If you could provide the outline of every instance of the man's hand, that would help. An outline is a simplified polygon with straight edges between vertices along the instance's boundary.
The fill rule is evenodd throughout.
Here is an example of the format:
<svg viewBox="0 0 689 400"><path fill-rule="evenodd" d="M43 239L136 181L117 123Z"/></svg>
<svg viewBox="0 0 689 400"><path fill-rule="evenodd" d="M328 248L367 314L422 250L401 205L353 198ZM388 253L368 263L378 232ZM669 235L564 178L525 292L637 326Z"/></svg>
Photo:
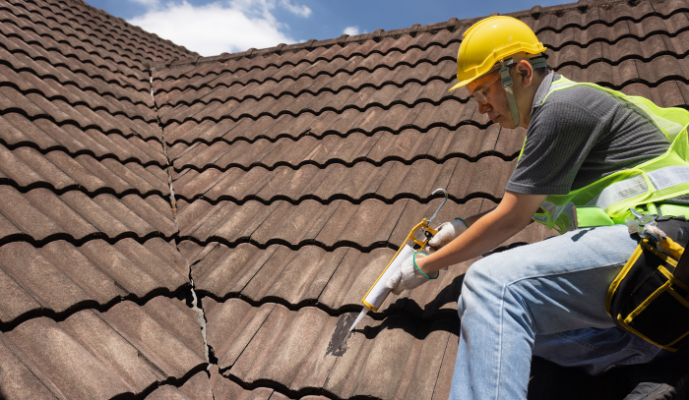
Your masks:
<svg viewBox="0 0 689 400"><path fill-rule="evenodd" d="M417 265L427 274L431 276L444 267L462 262L482 255L490 251L517 233L529 224L533 215L538 209L547 196L543 195L527 195L506 191L502 200L494 210L466 219L470 227L453 241L427 257L417 259Z"/></svg>
<svg viewBox="0 0 689 400"><path fill-rule="evenodd" d="M468 227L465 221L461 219L455 219L454 221L441 224L438 232L428 243L429 246L436 248L442 247L457 237L468 228Z"/></svg>
<svg viewBox="0 0 689 400"><path fill-rule="evenodd" d="M405 290L411 290L432 279L437 278L438 274L437 273L431 278L424 276L414 265L414 259L419 260L426 256L424 253L416 252L401 264L399 268L389 279L386 283L386 287L392 290L392 293L398 295Z"/></svg>

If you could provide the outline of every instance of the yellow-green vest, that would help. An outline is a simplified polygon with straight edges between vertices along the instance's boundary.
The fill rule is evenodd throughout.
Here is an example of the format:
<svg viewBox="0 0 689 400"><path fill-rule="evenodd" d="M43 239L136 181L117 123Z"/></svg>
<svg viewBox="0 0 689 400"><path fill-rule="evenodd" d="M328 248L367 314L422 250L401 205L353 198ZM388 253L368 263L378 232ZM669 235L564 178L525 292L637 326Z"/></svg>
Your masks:
<svg viewBox="0 0 689 400"><path fill-rule="evenodd" d="M648 115L671 143L669 149L662 155L640 164L634 167L615 172L584 187L563 195L549 195L543 203L540 212L534 215L534 220L562 233L578 228L619 224L624 224L625 219L630 216L630 207L646 205L651 212L656 212L655 205L665 200L689 193L689 144L687 136L687 125L689 125L689 112L680 108L660 108L649 100L638 96L631 96L590 83L577 83L562 77L553 81L547 94L541 103L545 102L552 93L576 86L587 86L601 90L623 99L638 107ZM660 207L664 215L684 215L686 208L667 204ZM525 138L519 159L523 152L528 138ZM573 216L576 211L576 223Z"/></svg>

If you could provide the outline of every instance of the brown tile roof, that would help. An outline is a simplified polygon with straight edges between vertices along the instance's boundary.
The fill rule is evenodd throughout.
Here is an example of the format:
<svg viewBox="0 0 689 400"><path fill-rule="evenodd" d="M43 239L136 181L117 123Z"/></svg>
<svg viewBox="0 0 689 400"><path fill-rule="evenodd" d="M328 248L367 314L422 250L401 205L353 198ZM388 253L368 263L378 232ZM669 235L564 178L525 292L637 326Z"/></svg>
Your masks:
<svg viewBox="0 0 689 400"><path fill-rule="evenodd" d="M442 23L290 45L205 58L75 0L0 0L0 195L0 288L5 295L0 306L0 392L6 398L100 398L288 400L394 399L446 399L449 392L458 337L456 302L469 261L442 273L441 278L414 291L391 297L377 314L372 312L342 347L340 343L360 306L360 299L415 223L431 214L441 201L429 193L438 186L448 188L451 197L438 217L439 221L488 209L501 200L525 132L503 130L478 113L463 91L446 92L454 78L456 52L465 29L477 20L450 20ZM511 14L529 24L548 48L549 66L572 79L593 81L628 93L645 95L661 105L687 107L689 6L686 0L587 1ZM531 225L500 248L543 240L551 233ZM579 389L570 391L593 400L596 394ZM535 361L536 375L550 369ZM599 380L592 388L611 386L609 381ZM610 398L610 391L599 391L600 398Z"/></svg>

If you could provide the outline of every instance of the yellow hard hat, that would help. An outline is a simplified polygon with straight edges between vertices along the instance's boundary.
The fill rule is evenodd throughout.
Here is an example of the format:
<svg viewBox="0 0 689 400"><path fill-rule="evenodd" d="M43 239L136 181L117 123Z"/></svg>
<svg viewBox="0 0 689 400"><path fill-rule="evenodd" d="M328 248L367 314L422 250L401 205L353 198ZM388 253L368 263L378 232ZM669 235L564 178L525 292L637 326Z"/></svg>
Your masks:
<svg viewBox="0 0 689 400"><path fill-rule="evenodd" d="M458 83L449 90L453 90L466 85L491 70L495 63L519 52L534 54L547 50L533 32L525 23L512 17L504 16L495 16L481 20L470 27L464 34L457 56L457 75Z"/></svg>

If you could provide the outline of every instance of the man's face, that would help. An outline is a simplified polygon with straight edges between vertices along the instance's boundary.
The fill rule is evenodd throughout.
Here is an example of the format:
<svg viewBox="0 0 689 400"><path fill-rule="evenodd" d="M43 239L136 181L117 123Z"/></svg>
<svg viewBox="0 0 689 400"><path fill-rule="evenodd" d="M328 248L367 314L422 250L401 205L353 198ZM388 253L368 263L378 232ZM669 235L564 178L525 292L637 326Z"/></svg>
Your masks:
<svg viewBox="0 0 689 400"><path fill-rule="evenodd" d="M512 117L505 91L502 87L499 79L494 82L487 87L483 87L496 77L500 72L495 72L481 77L468 84L467 87L470 95L473 95L476 90L483 92L487 100L485 104L479 103L478 109L481 114L487 114L491 121L499 124L504 128L511 129L515 127L514 121Z"/></svg>

